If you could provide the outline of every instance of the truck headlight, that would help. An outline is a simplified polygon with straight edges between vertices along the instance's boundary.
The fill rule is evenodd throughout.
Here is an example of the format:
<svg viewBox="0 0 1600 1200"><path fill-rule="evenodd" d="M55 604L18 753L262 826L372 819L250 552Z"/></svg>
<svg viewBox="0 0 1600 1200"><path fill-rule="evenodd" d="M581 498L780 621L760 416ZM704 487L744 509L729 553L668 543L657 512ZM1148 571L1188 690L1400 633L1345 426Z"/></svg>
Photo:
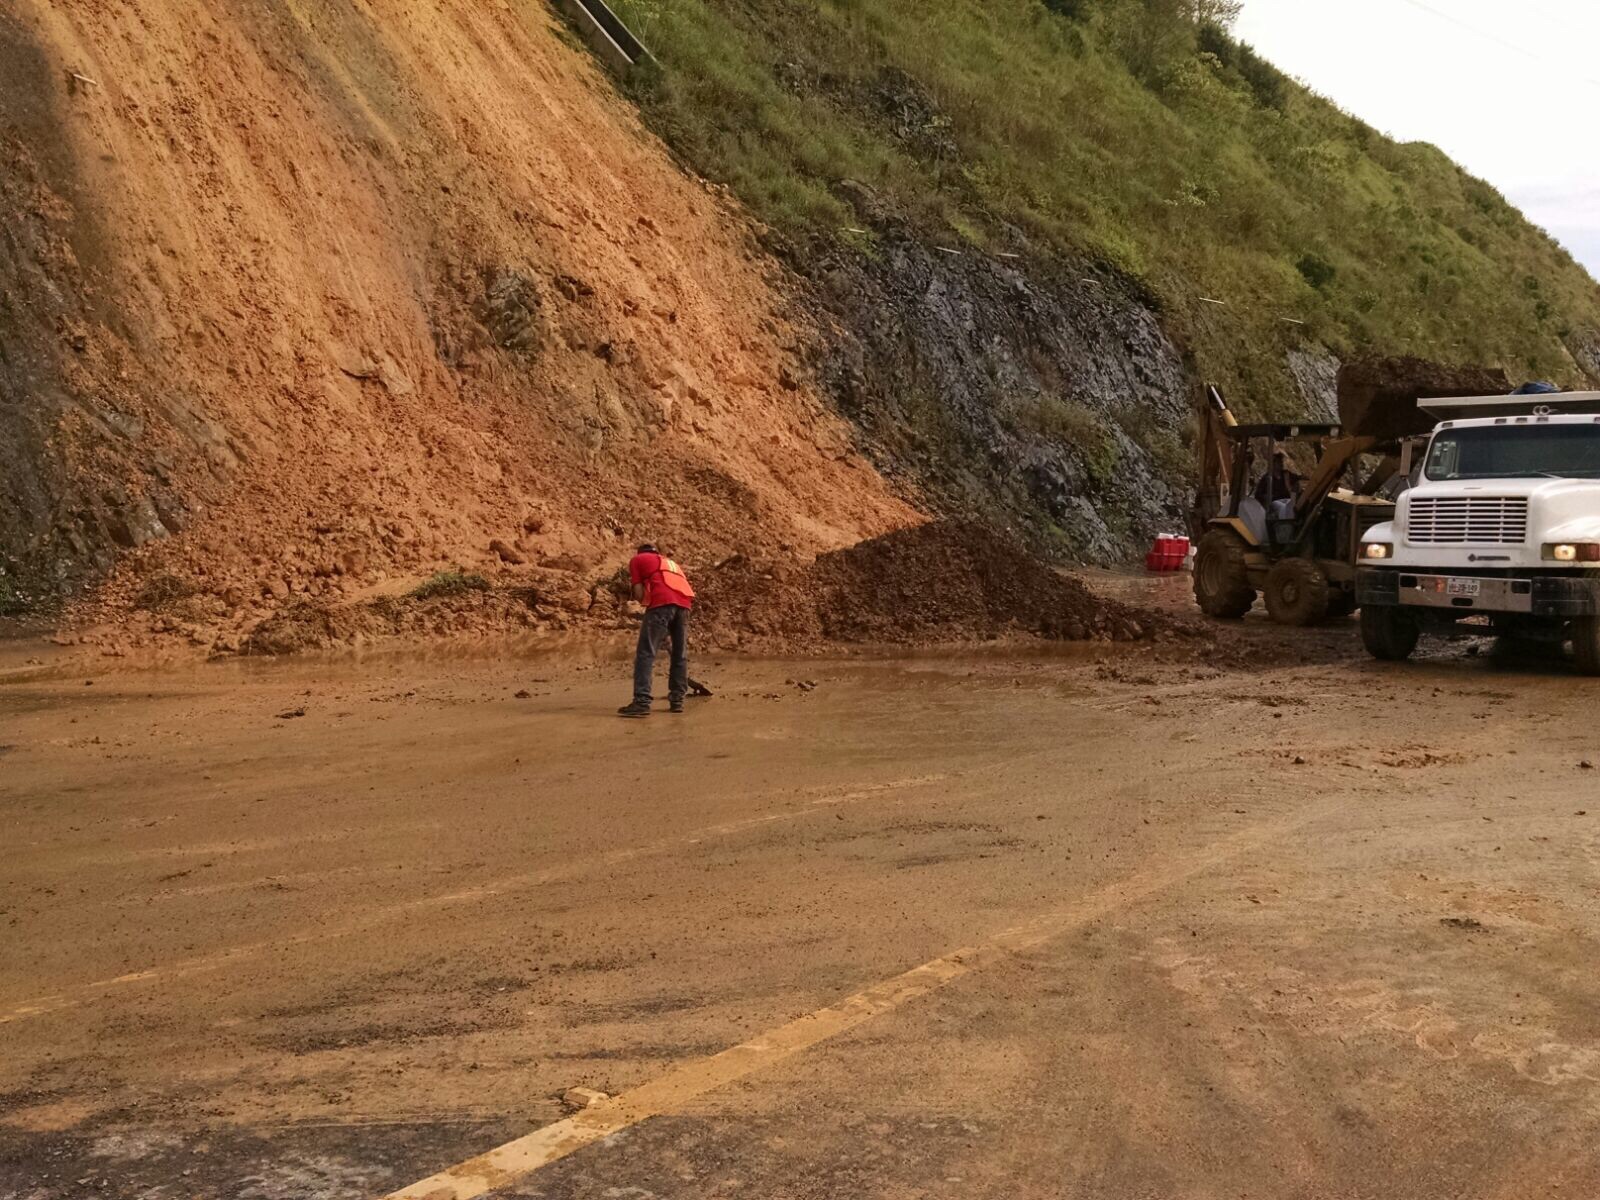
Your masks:
<svg viewBox="0 0 1600 1200"><path fill-rule="evenodd" d="M1543 557L1547 560L1562 562L1600 562L1600 543L1562 543L1558 544L1546 544L1543 549Z"/></svg>
<svg viewBox="0 0 1600 1200"><path fill-rule="evenodd" d="M1391 556L1393 548L1391 543L1374 542L1365 544L1363 548L1363 557L1369 560L1385 560Z"/></svg>

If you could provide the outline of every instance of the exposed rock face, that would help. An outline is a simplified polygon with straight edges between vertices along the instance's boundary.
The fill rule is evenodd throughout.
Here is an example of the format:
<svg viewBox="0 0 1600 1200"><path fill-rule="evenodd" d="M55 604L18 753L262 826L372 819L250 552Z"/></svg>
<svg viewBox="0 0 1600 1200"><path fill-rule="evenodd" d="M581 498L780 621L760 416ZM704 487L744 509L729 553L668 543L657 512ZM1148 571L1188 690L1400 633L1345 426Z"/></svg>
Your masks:
<svg viewBox="0 0 1600 1200"><path fill-rule="evenodd" d="M1333 422L1338 420L1337 382L1340 366L1340 360L1328 352L1309 348L1291 349L1287 355L1288 370L1299 390L1304 412L1309 419Z"/></svg>
<svg viewBox="0 0 1600 1200"><path fill-rule="evenodd" d="M1576 330L1568 339L1569 349L1577 363L1595 385L1600 386L1600 330Z"/></svg>
<svg viewBox="0 0 1600 1200"><path fill-rule="evenodd" d="M1106 272L1053 260L1048 266L968 252L950 254L911 239L893 239L869 256L835 256L814 267L819 295L840 326L820 371L842 408L861 424L884 469L923 488L938 507L1017 525L1039 546L1102 561L1126 556L1159 526L1182 525L1184 450L1195 391L1182 354L1132 287Z"/></svg>

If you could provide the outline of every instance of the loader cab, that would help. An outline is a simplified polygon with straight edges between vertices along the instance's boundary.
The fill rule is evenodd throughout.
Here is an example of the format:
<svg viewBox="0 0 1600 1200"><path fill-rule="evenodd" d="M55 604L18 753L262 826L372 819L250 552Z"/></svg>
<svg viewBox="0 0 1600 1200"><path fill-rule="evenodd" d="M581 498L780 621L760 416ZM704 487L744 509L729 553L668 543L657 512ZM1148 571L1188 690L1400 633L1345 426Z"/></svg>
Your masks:
<svg viewBox="0 0 1600 1200"><path fill-rule="evenodd" d="M1287 548L1300 540L1306 513L1316 500L1307 489L1325 455L1328 445L1338 438L1340 427L1334 424L1282 424L1237 425L1226 428L1225 483L1217 492L1206 525L1223 525L1237 531L1251 546ZM1272 472L1274 462L1281 454L1295 483L1290 506L1273 505L1270 491L1266 503L1258 495L1262 481Z"/></svg>

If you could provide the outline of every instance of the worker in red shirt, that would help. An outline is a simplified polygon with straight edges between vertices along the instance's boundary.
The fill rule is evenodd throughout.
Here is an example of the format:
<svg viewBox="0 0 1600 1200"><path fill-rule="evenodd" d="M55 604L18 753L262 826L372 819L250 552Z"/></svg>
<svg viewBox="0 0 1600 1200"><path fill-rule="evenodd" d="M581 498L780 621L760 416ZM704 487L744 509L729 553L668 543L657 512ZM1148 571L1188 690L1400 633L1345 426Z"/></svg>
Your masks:
<svg viewBox="0 0 1600 1200"><path fill-rule="evenodd" d="M652 679L655 661L664 640L671 638L671 664L669 678L670 711L682 714L688 689L687 634L689 617L695 594L686 576L676 562L660 553L653 544L641 545L629 566L633 599L644 604L646 608L635 659L633 701L619 709L619 715L632 718L650 716L652 701Z"/></svg>

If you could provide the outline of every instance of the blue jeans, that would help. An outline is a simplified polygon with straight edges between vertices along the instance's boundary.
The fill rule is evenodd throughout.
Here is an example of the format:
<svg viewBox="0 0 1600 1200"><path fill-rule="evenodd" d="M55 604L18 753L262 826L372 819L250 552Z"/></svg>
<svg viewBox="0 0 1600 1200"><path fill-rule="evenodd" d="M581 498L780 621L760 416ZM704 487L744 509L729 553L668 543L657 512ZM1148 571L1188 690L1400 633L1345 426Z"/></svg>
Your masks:
<svg viewBox="0 0 1600 1200"><path fill-rule="evenodd" d="M676 605L662 605L648 610L644 617L636 654L634 674L634 702L648 705L652 700L652 679L655 661L664 641L670 638L671 660L669 679L669 696L672 702L681 702L688 692L687 634L690 610Z"/></svg>

